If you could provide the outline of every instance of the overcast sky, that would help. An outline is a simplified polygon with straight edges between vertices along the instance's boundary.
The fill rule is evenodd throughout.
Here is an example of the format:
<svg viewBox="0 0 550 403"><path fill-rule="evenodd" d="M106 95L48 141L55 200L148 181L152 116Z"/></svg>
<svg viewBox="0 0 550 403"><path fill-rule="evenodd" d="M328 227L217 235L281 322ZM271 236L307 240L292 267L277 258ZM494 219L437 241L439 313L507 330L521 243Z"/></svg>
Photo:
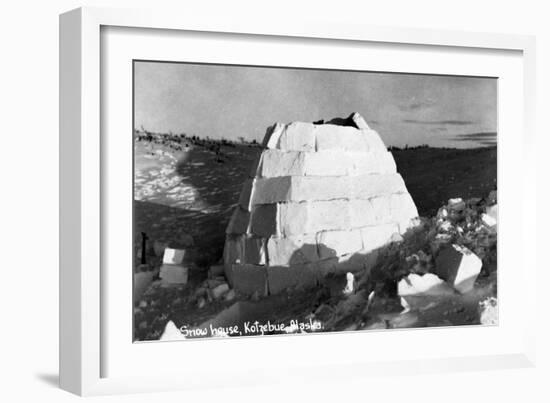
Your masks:
<svg viewBox="0 0 550 403"><path fill-rule="evenodd" d="M363 115L371 127L377 130L386 144L398 146L426 144L437 147L473 147L494 144L497 127L497 79L481 78L319 70L143 62L135 62L135 127L155 132L185 133L205 137L235 139L239 138L262 140L266 128L275 122L308 121L345 117L355 110Z"/></svg>

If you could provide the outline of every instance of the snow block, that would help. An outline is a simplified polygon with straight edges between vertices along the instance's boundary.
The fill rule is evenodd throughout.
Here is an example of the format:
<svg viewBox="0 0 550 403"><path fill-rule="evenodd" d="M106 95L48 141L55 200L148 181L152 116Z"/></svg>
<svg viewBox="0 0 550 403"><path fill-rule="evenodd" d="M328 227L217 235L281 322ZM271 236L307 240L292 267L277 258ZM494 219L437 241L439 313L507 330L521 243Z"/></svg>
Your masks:
<svg viewBox="0 0 550 403"><path fill-rule="evenodd" d="M390 152L385 151L381 152L375 152L363 153L355 152L345 153L348 154L344 157L349 163L348 174L352 176L356 176L370 174L392 174L396 173L396 164Z"/></svg>
<svg viewBox="0 0 550 403"><path fill-rule="evenodd" d="M263 265L267 264L266 248L266 244L265 239L253 236L247 236L249 235L243 237L244 241L244 256L243 263L250 264L259 265Z"/></svg>
<svg viewBox="0 0 550 403"><path fill-rule="evenodd" d="M306 153L298 151L283 151L275 149L263 151L257 173L258 177L267 178L286 176L303 176L305 173L305 159Z"/></svg>
<svg viewBox="0 0 550 403"><path fill-rule="evenodd" d="M254 181L253 179L249 179L244 182L244 183L240 194L238 203L240 207L246 211L250 211L251 205L251 194L253 187Z"/></svg>
<svg viewBox="0 0 550 403"><path fill-rule="evenodd" d="M313 152L305 153L304 168L304 175L309 176L346 176L352 167L350 160L346 153L339 151L329 150L327 151Z"/></svg>
<svg viewBox="0 0 550 403"><path fill-rule="evenodd" d="M350 230L348 231L324 231L317 234L317 242L320 258L323 259L352 253L361 250L363 246L361 232L360 230Z"/></svg>
<svg viewBox="0 0 550 403"><path fill-rule="evenodd" d="M426 295L450 295L454 294L452 288L449 288L445 282L437 276L435 274L429 273L422 275L412 273L405 277L398 282L398 295L402 297L406 296L423 294Z"/></svg>
<svg viewBox="0 0 550 403"><path fill-rule="evenodd" d="M398 295L406 302L401 304L407 309L410 308L420 308L428 305L438 299L452 296L456 293L451 286L436 275L432 273L428 273L420 275L412 273L398 282Z"/></svg>
<svg viewBox="0 0 550 403"><path fill-rule="evenodd" d="M282 177L263 179L257 179L255 182L252 199L252 204L271 204L279 202L296 202L312 200L328 200L344 198L349 198L351 193L350 186L350 182L348 177L287 176Z"/></svg>
<svg viewBox="0 0 550 403"><path fill-rule="evenodd" d="M400 223L409 220L413 218L418 217L418 212L415 205L413 200L409 193L396 193L389 196L389 201L390 215L393 222L398 222Z"/></svg>
<svg viewBox="0 0 550 403"><path fill-rule="evenodd" d="M347 177L292 177L292 188L289 201L297 201L295 202L314 200L318 201L329 200L344 198L349 198L350 192L349 181Z"/></svg>
<svg viewBox="0 0 550 403"><path fill-rule="evenodd" d="M256 171L257 176L263 178L269 178L285 176L342 176L351 175L355 176L367 174L379 173L383 174L396 173L396 166L390 152L347 152L339 150L328 150L315 152L273 150L264 150Z"/></svg>
<svg viewBox="0 0 550 403"><path fill-rule="evenodd" d="M384 195L382 196L374 197L369 200L372 206L372 213L374 217L374 221L376 224L381 223L386 223L391 221L390 196Z"/></svg>
<svg viewBox="0 0 550 403"><path fill-rule="evenodd" d="M368 199L384 195L389 195L395 193L403 193L408 191L400 174L383 174L381 175L365 175L350 177L351 196L355 199Z"/></svg>
<svg viewBox="0 0 550 403"><path fill-rule="evenodd" d="M267 281L267 273L266 266L259 266L248 264L243 265L232 265L231 270L231 275L233 283L233 288L238 292L247 295L251 295L257 292L261 296L265 296L268 294Z"/></svg>
<svg viewBox="0 0 550 403"><path fill-rule="evenodd" d="M341 126L329 124L325 124L316 126L315 133L316 144L315 151L334 150L364 152L368 152L369 148L365 136L362 135L361 131L353 127L347 126Z"/></svg>
<svg viewBox="0 0 550 403"><path fill-rule="evenodd" d="M177 265L181 264L185 261L189 261L191 251L186 249L179 249L165 248L163 256L163 264L170 264Z"/></svg>
<svg viewBox="0 0 550 403"><path fill-rule="evenodd" d="M314 133L315 127L312 123L295 122L287 125L281 133L276 144L275 148L286 151L315 151L315 137Z"/></svg>
<svg viewBox="0 0 550 403"><path fill-rule="evenodd" d="M393 223L389 223L391 224L386 224L361 228L362 250L365 252L370 252L380 248L390 243L392 235L399 232L399 226Z"/></svg>
<svg viewBox="0 0 550 403"><path fill-rule="evenodd" d="M482 263L481 259L467 248L459 245L454 244L443 249L436 258L436 273L450 284L457 290L462 293L472 290L475 282L482 268Z"/></svg>
<svg viewBox="0 0 550 403"><path fill-rule="evenodd" d="M242 236L227 236L224 247L224 265L231 265L237 263L243 263L244 259L244 240Z"/></svg>
<svg viewBox="0 0 550 403"><path fill-rule="evenodd" d="M290 288L298 288L305 289L315 287L319 282L320 272L310 265L301 265L297 266L286 267L274 266L267 267L267 274L269 294L274 295L278 294Z"/></svg>
<svg viewBox="0 0 550 403"><path fill-rule="evenodd" d="M252 209L250 220L249 233L266 238L279 233L277 222L278 218L278 204L262 204L260 205L255 205Z"/></svg>
<svg viewBox="0 0 550 403"><path fill-rule="evenodd" d="M310 234L325 230L350 229L350 218L349 203L344 200L333 200L331 201L319 201L295 203L284 203L279 205L279 227L282 235L287 236L303 234Z"/></svg>
<svg viewBox="0 0 550 403"><path fill-rule="evenodd" d="M159 275L161 279L164 283L173 284L186 284L188 280L188 268L180 265L170 264L164 264L160 267L160 271Z"/></svg>
<svg viewBox="0 0 550 403"><path fill-rule="evenodd" d="M265 148L272 149L276 148L283 130L284 132L285 125L281 123L275 123L275 124L267 128L262 144Z"/></svg>
<svg viewBox="0 0 550 403"><path fill-rule="evenodd" d="M256 179L254 183L252 199L252 204L271 204L290 200L291 198L292 177L288 176L280 177L265 179Z"/></svg>
<svg viewBox="0 0 550 403"><path fill-rule="evenodd" d="M355 112L350 116L353 122L358 129L370 129L370 128L365 120L359 113Z"/></svg>
<svg viewBox="0 0 550 403"><path fill-rule="evenodd" d="M267 242L268 261L270 266L287 266L297 264L302 264L319 260L315 235L304 235L285 238L271 237Z"/></svg>
<svg viewBox="0 0 550 403"><path fill-rule="evenodd" d="M226 234L233 234L237 235L239 234L243 234L247 232L248 226L250 219L250 213L242 208L241 206L237 206L234 210L229 222L228 226L226 230Z"/></svg>
<svg viewBox="0 0 550 403"><path fill-rule="evenodd" d="M362 129L361 132L364 137L368 145L370 151L388 151L382 140L380 136L375 130L369 129Z"/></svg>
<svg viewBox="0 0 550 403"><path fill-rule="evenodd" d="M357 199L349 200L349 204L350 222L352 227L355 228L367 226L371 225L375 225L378 221L374 211L372 201L367 199L361 200Z"/></svg>

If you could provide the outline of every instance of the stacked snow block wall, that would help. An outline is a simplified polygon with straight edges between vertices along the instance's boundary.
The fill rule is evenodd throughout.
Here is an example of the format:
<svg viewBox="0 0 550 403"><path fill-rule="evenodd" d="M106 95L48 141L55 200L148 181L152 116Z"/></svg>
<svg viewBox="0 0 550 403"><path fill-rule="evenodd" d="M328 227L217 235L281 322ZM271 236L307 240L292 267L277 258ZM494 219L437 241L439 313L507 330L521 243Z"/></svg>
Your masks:
<svg viewBox="0 0 550 403"><path fill-rule="evenodd" d="M372 263L377 250L388 244L396 232L402 234L413 225L418 212L401 176L397 173L394 160L377 133L369 127L360 115L356 113L347 118L353 126L296 122L285 125L278 123L269 129L263 143L264 149L249 178L245 183L238 203L227 227L224 254L224 264L226 276L235 289L246 294L276 294L290 287L306 287L315 285L322 277L331 272L357 271Z"/></svg>

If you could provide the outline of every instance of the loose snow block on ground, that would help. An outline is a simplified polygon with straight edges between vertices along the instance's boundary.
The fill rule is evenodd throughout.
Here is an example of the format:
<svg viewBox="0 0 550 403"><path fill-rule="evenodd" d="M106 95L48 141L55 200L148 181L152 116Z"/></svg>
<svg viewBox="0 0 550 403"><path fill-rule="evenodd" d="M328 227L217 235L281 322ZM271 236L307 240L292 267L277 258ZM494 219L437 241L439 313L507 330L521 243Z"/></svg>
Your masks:
<svg viewBox="0 0 550 403"><path fill-rule="evenodd" d="M188 250L184 249L179 249L165 248L163 256L163 264L179 265L182 264L188 253L190 253Z"/></svg>
<svg viewBox="0 0 550 403"><path fill-rule="evenodd" d="M491 206L487 206L485 214L482 215L482 219L485 224L490 227L495 227L497 226L498 218L498 206L499 205L495 204Z"/></svg>
<svg viewBox="0 0 550 403"><path fill-rule="evenodd" d="M461 293L465 293L473 289L474 284L482 268L482 262L480 258L468 249L458 245L454 244L441 250L436 259L436 273L450 284Z"/></svg>
<svg viewBox="0 0 550 403"><path fill-rule="evenodd" d="M402 302L403 308L419 308L427 306L438 299L443 297L447 297L451 296L455 293L452 287L447 283L436 275L431 273L427 273L422 276L414 273L412 273L398 282L398 295L406 302Z"/></svg>
<svg viewBox="0 0 550 403"><path fill-rule="evenodd" d="M434 274L428 273L421 275L412 273L398 281L398 295L401 297L405 297L419 295L431 295L435 296L442 295L453 295L454 293L453 289L445 281Z"/></svg>
<svg viewBox="0 0 550 403"><path fill-rule="evenodd" d="M481 219L482 221L486 226L491 228L496 227L497 223L497 221L486 213L485 213L481 215Z"/></svg>
<svg viewBox="0 0 550 403"><path fill-rule="evenodd" d="M183 266L179 265L167 264L163 264L160 268L160 272L159 276L164 283L171 284L186 284L188 280L188 267Z"/></svg>

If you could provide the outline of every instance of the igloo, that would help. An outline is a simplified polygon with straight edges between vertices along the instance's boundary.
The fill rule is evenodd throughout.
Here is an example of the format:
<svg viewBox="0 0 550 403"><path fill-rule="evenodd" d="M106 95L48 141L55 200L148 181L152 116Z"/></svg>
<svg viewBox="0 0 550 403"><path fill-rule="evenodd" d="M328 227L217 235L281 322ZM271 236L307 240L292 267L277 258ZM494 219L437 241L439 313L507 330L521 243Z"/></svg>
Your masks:
<svg viewBox="0 0 550 403"><path fill-rule="evenodd" d="M284 124L278 123L268 129L263 144L264 148L258 161L254 165L249 179L245 182L237 205L228 224L224 249L224 269L229 282L236 290L246 294L276 294L290 287L306 287L315 285L330 272L360 271L375 262L378 251L389 243L396 234L402 234L414 225L418 216L417 210L401 176L396 169L395 161L376 131L372 130L358 113L354 113L348 118L319 124L299 122Z"/></svg>

